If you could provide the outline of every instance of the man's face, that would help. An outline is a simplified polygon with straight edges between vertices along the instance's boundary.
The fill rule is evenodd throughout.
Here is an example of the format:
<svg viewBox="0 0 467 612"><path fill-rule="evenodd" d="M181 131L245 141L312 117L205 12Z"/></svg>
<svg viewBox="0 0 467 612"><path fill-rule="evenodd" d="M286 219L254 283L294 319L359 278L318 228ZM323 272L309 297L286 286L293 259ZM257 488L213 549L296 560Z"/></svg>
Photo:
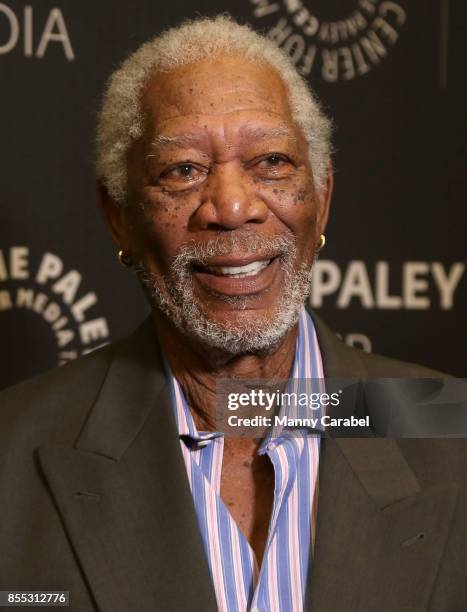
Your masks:
<svg viewBox="0 0 467 612"><path fill-rule="evenodd" d="M124 215L124 240L156 308L164 313L182 331L202 343L236 353L272 348L293 324L309 290L310 274L319 234L323 229L327 212L326 197L315 193L308 156L307 143L292 118L285 87L274 70L264 65L257 65L237 57L225 57L200 62L155 75L145 90L143 103L146 119L145 136L133 144L128 155L128 202Z"/></svg>

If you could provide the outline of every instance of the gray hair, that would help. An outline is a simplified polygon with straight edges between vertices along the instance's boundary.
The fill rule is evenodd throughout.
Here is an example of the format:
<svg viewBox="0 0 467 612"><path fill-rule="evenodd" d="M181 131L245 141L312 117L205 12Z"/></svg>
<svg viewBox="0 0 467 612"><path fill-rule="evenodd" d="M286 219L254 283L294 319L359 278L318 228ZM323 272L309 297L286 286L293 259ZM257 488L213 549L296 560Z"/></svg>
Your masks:
<svg viewBox="0 0 467 612"><path fill-rule="evenodd" d="M98 178L104 183L112 197L122 205L126 200L126 152L131 143L143 134L144 124L140 102L142 91L154 72L165 71L211 57L225 54L241 56L256 62L265 62L275 69L288 89L289 101L293 118L302 131L309 145L309 157L315 185L320 190L325 184L331 149L331 125L305 80L297 71L287 54L271 40L257 33L249 25L240 25L229 16L220 15L214 18L201 18L186 22L159 35L139 47L111 76L108 82L100 111L96 135L97 151L96 169Z"/></svg>

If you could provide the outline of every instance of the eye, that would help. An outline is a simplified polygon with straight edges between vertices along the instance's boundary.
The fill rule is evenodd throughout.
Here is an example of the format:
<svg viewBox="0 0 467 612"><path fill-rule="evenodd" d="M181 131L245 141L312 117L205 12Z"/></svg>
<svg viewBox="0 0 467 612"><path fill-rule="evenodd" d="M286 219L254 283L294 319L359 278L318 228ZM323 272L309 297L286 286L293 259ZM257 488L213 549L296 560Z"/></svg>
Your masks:
<svg viewBox="0 0 467 612"><path fill-rule="evenodd" d="M258 174L268 179L271 178L281 178L287 176L292 168L293 164L290 158L284 154L274 152L256 159L252 165L254 171Z"/></svg>
<svg viewBox="0 0 467 612"><path fill-rule="evenodd" d="M184 163L171 168L163 172L161 176L165 178L171 178L192 179L196 177L199 171L197 167L192 164Z"/></svg>
<svg viewBox="0 0 467 612"><path fill-rule="evenodd" d="M196 164L187 162L183 162L169 167L160 174L158 181L159 184L169 189L178 190L183 190L199 183L207 176L208 170Z"/></svg>
<svg viewBox="0 0 467 612"><path fill-rule="evenodd" d="M286 156L281 154L273 153L262 159L258 162L258 166L266 168L269 167L277 167L284 163L290 163L290 159Z"/></svg>

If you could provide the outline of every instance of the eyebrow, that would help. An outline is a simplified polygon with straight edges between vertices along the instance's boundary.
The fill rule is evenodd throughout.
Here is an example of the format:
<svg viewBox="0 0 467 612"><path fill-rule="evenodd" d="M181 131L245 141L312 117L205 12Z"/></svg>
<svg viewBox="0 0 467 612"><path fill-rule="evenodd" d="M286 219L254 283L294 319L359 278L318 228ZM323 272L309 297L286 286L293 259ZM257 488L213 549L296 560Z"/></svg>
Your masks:
<svg viewBox="0 0 467 612"><path fill-rule="evenodd" d="M183 134L171 136L162 134L154 137L151 142L151 148L156 149L165 146L180 147L184 147L199 143L201 139L206 135L202 134ZM297 137L288 129L280 126L271 128L251 127L248 126L240 130L241 137L248 137L257 140L262 140L280 137L286 137L295 142Z"/></svg>
<svg viewBox="0 0 467 612"><path fill-rule="evenodd" d="M248 127L241 130L241 134L250 137L254 139L267 139L281 137L286 137L296 142L296 136L288 129L284 127L279 126L270 128L256 127Z"/></svg>
<svg viewBox="0 0 467 612"><path fill-rule="evenodd" d="M151 143L151 147L155 148L168 145L181 147L184 146L191 145L200 141L200 135L192 134L182 134L180 135L171 136L165 135L158 135L153 138Z"/></svg>

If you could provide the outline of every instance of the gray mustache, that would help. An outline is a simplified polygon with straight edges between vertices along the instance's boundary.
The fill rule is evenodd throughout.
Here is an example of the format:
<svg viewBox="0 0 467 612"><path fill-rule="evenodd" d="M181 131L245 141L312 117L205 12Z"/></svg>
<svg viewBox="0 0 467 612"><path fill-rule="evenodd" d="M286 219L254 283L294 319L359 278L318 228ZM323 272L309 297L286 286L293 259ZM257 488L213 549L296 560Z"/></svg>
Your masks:
<svg viewBox="0 0 467 612"><path fill-rule="evenodd" d="M295 238L291 233L272 236L263 236L256 234L241 234L215 238L202 243L191 241L185 244L180 248L171 265L172 271L179 271L193 265L205 265L208 259L214 257L235 254L254 254L263 257L281 256L286 259L294 256L296 248Z"/></svg>

